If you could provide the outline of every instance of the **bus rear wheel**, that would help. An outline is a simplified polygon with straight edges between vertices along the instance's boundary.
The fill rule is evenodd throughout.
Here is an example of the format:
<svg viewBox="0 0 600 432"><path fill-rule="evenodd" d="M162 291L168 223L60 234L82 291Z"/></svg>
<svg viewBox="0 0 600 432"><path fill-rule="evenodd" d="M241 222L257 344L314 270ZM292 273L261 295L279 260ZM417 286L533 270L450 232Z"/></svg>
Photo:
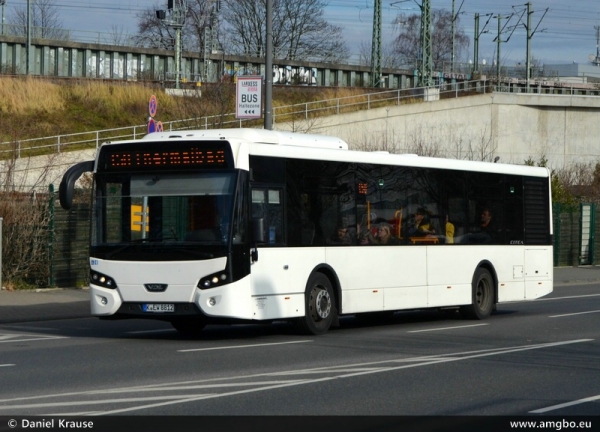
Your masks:
<svg viewBox="0 0 600 432"><path fill-rule="evenodd" d="M206 324L202 319L196 318L179 318L171 321L171 325L182 335L188 337L198 337L201 333Z"/></svg>
<svg viewBox="0 0 600 432"><path fill-rule="evenodd" d="M469 306L461 306L460 311L463 316L469 319L481 320L490 316L494 307L494 293L495 295L494 281L489 271L483 268L479 268L475 273L472 284L472 302Z"/></svg>
<svg viewBox="0 0 600 432"><path fill-rule="evenodd" d="M333 288L329 279L321 273L314 273L308 280L305 296L305 316L300 319L300 327L306 333L316 335L324 334L330 327L337 312L335 305L335 301Z"/></svg>

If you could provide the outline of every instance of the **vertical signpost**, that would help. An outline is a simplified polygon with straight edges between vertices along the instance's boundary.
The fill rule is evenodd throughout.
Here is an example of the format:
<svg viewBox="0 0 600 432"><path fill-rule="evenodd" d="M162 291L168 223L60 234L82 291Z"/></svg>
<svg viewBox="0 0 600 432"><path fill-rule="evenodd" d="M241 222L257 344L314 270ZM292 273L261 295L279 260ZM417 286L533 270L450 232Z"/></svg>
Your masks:
<svg viewBox="0 0 600 432"><path fill-rule="evenodd" d="M236 84L236 118L241 119L257 119L262 118L262 76L238 76Z"/></svg>

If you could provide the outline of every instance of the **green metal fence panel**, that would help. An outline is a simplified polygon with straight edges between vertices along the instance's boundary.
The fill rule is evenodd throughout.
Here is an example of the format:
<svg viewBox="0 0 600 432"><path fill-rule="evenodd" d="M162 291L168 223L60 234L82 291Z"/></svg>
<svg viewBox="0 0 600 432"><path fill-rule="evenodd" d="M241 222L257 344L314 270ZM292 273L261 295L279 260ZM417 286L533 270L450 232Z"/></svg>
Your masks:
<svg viewBox="0 0 600 432"><path fill-rule="evenodd" d="M579 242L579 265L590 265L593 261L593 257L594 217L594 205L589 203L581 203L580 208Z"/></svg>
<svg viewBox="0 0 600 432"><path fill-rule="evenodd" d="M554 266L574 266L579 265L580 243L580 213L579 209L570 210L561 208L560 204L555 204L553 208L554 228Z"/></svg>

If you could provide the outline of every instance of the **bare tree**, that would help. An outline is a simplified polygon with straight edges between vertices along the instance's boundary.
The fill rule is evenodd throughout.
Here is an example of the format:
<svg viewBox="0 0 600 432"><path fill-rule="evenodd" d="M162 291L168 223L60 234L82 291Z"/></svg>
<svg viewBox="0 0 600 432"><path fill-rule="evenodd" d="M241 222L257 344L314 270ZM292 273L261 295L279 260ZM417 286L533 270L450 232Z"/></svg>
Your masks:
<svg viewBox="0 0 600 432"><path fill-rule="evenodd" d="M407 17L399 16L395 19L395 24L400 26L399 34L394 43L395 52L399 55L404 65L414 65L418 59L421 48L421 19L420 15L412 15ZM432 51L434 68L441 70L443 66L443 62L451 60L452 50L452 13L446 10L436 9L431 12L432 22ZM456 58L468 51L470 40L460 25L459 17L456 17L455 26L455 46Z"/></svg>
<svg viewBox="0 0 600 432"><path fill-rule="evenodd" d="M5 287L9 290L36 285L48 284L49 266L48 231L50 216L46 184L50 184L49 175L57 159L54 155L47 158L41 167L33 167L32 158L18 158L17 142L18 130L8 130L13 137L11 142L12 150L0 164L0 214L3 218L2 241L2 274Z"/></svg>
<svg viewBox="0 0 600 432"><path fill-rule="evenodd" d="M138 14L138 30L134 40L135 45L141 47L173 50L175 47L175 33L174 28L170 27L166 21L158 18L156 12L160 7L155 5L146 9ZM166 4L161 7L166 8ZM184 35L188 32L182 32Z"/></svg>
<svg viewBox="0 0 600 432"><path fill-rule="evenodd" d="M273 0L273 41L274 57L279 59L294 60L334 62L344 62L349 56L349 51L342 37L342 28L329 24L323 17L326 4L323 0L301 0L289 1ZM223 17L228 32L231 36L233 47L238 47L237 53L245 55L260 57L265 56L266 34L266 0L224 0Z"/></svg>
<svg viewBox="0 0 600 432"><path fill-rule="evenodd" d="M211 30L218 26L218 6L221 1L211 0L188 0L188 7L182 32L182 46L184 50L203 52L205 35L207 29ZM169 16L165 20L157 18L156 10L167 10L167 2L163 1L160 5L151 6L138 14L138 30L134 39L136 46L174 50L175 40L175 29L169 23Z"/></svg>
<svg viewBox="0 0 600 432"><path fill-rule="evenodd" d="M22 286L47 284L49 275L48 230L50 216L47 199L42 194L42 199L37 199L36 195L25 194L16 192L1 192L0 197L0 210L3 216L3 264L2 268L3 280L8 290L13 290Z"/></svg>
<svg viewBox="0 0 600 432"><path fill-rule="evenodd" d="M108 44L124 46L129 42L128 38L129 38L125 30L122 26L113 25L111 25L109 33L105 40Z"/></svg>
<svg viewBox="0 0 600 432"><path fill-rule="evenodd" d="M59 9L55 4L54 0L31 0L30 8L32 29L31 30L31 37L58 40L68 40L69 36L68 31L62 28L63 23L59 16ZM9 18L9 22L13 25L13 32L18 36L27 36L27 5L15 8L14 15Z"/></svg>
<svg viewBox="0 0 600 432"><path fill-rule="evenodd" d="M395 51L393 44L382 45L382 68L397 68L401 67L403 62L399 53ZM359 64L365 66L370 66L372 60L371 56L372 46L370 42L369 43L362 41L359 46Z"/></svg>

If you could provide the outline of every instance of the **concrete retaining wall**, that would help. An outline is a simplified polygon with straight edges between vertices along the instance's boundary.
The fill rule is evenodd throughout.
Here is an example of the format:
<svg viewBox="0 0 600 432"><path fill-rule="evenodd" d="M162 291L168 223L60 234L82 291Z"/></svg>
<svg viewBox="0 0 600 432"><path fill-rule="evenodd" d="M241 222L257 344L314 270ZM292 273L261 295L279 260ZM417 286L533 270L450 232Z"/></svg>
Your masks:
<svg viewBox="0 0 600 432"><path fill-rule="evenodd" d="M549 167L560 168L578 162L595 162L600 155L600 98L591 96L511 94L506 93L490 93L478 95L423 103L415 103L333 116L292 124L276 124L275 129L307 131L338 136L346 140L353 149L380 149L403 153L415 153L461 159L492 160L499 155L501 163L521 164L529 158L539 161L544 156L549 162Z"/></svg>

